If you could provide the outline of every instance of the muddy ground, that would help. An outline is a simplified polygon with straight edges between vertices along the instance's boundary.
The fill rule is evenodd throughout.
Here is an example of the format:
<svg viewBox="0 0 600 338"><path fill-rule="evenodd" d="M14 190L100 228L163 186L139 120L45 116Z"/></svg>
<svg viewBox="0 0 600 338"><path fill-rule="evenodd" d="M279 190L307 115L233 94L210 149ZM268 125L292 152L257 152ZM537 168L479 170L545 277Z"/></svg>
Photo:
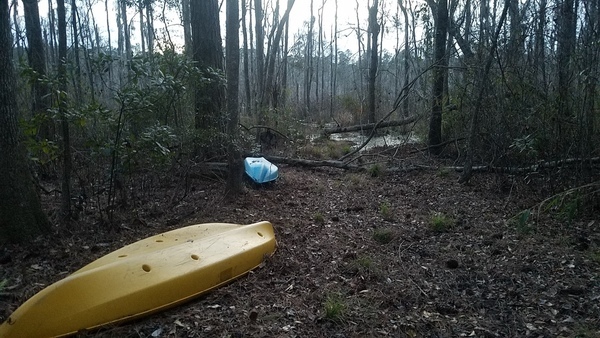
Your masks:
<svg viewBox="0 0 600 338"><path fill-rule="evenodd" d="M307 169L280 165L280 180L266 187L249 187L242 197L234 201L223 199L223 180L196 177L184 181L176 175L153 181L151 187L129 196L129 205L116 213L116 227L111 228L100 218L92 200L85 204L80 218L69 228L57 227L53 235L26 245L11 245L0 250L0 281L7 280L0 294L0 321L4 321L20 304L40 290L100 256L138 239L190 224L209 222L251 223L263 220L272 221L278 244L277 252L259 268L227 285L180 306L133 322L81 334L92 337L501 337L600 337L600 220L597 213L571 214L563 203L541 214L533 212L526 223L520 218L509 220L524 209L532 207L555 192L544 177L477 174L467 185L457 183L458 173L446 170L385 171L373 178L370 171L351 172L330 168ZM395 164L401 166L410 161L432 165L444 164L423 154L412 154ZM59 197L45 196L46 208L56 210Z"/></svg>

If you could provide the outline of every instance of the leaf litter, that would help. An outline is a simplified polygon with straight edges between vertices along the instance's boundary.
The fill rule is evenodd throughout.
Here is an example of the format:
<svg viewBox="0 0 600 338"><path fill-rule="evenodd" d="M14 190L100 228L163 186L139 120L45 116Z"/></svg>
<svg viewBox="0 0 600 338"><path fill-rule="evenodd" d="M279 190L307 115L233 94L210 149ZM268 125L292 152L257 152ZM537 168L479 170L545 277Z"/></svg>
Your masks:
<svg viewBox="0 0 600 338"><path fill-rule="evenodd" d="M91 213L84 216L70 229L57 228L51 240L39 239L27 245L9 245L2 250L11 257L0 264L0 280L6 281L0 293L0 320L4 321L20 304L43 288L97 258L135 240L190 224L210 222L250 223L267 220L273 223L278 243L277 251L258 268L245 276L183 305L132 322L80 334L92 337L369 337L589 337L600 336L600 236L595 217L566 222L539 214L531 232L522 232L508 221L520 212L544 200L543 189L516 177L510 193L498 188L498 176L491 174L478 174L468 186L456 183L458 174L439 175L430 171L419 171L388 173L380 177L329 169L302 169L281 165L279 181L267 187L250 187L240 199L231 201L222 198L222 182L194 180L188 197L169 206L177 184L166 185L152 196L152 203L133 203L136 211L124 210L118 216L121 227L112 231ZM439 232L430 225L433 215L445 215L453 223ZM389 240L379 242L375 235L380 228L390 232ZM173 212L156 213L156 208ZM586 246L580 246L584 236Z"/></svg>

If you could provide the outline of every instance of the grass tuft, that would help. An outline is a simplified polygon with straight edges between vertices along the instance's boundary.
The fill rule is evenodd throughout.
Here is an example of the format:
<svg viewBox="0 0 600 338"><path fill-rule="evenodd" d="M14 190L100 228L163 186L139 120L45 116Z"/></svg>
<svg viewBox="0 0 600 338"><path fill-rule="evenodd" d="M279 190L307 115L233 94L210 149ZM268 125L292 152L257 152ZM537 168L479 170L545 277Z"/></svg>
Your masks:
<svg viewBox="0 0 600 338"><path fill-rule="evenodd" d="M373 239L377 242L381 244L385 244L389 243L394 239L395 235L393 229L386 227L382 228L376 228L374 231L373 235Z"/></svg>
<svg viewBox="0 0 600 338"><path fill-rule="evenodd" d="M346 305L339 295L335 294L329 294L326 299L323 305L324 309L324 317L328 320L334 322L342 322L344 319L346 309Z"/></svg>
<svg viewBox="0 0 600 338"><path fill-rule="evenodd" d="M445 232L449 230L452 226L454 224L454 220L450 217L442 213L435 213L435 214L431 216L429 224L431 229L432 230L436 232Z"/></svg>
<svg viewBox="0 0 600 338"><path fill-rule="evenodd" d="M320 212L318 212L314 214L313 218L315 223L319 224L323 224L325 221L325 219L322 213Z"/></svg>
<svg viewBox="0 0 600 338"><path fill-rule="evenodd" d="M390 221L394 220L394 214L391 207L389 203L385 202L384 202L380 204L380 213L384 220Z"/></svg>

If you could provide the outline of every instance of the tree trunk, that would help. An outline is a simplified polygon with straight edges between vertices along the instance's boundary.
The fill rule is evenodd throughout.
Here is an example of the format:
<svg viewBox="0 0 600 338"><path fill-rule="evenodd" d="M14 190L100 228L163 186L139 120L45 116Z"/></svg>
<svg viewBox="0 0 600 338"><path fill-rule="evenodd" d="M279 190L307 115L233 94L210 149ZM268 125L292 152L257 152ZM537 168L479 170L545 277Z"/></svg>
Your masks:
<svg viewBox="0 0 600 338"><path fill-rule="evenodd" d="M195 125L196 129L213 130L222 130L220 125L221 111L224 99L224 89L219 76L215 75L215 71L223 70L223 57L222 44L220 32L219 13L218 0L210 0L208 1L192 1L190 5L192 25L192 35L194 46L194 58L206 78L210 79L211 83L207 85L198 84L196 92L195 117Z"/></svg>
<svg viewBox="0 0 600 338"><path fill-rule="evenodd" d="M140 33L141 53L142 55L146 54L146 28L147 28L144 21L144 2L140 1L138 5L139 15L139 27Z"/></svg>
<svg viewBox="0 0 600 338"><path fill-rule="evenodd" d="M409 33L410 29L408 13L406 8L404 5L402 0L398 0L404 19L404 26L405 32L404 36L405 42L403 63L404 77L403 87L407 86L410 80L409 73L410 75L410 62ZM409 116L410 101L408 96L403 102L402 110L404 118Z"/></svg>
<svg viewBox="0 0 600 338"><path fill-rule="evenodd" d="M52 5L52 0L48 0L48 12L49 36L48 46L49 48L49 55L48 59L50 65L56 63L57 56L56 30L56 25L55 12Z"/></svg>
<svg viewBox="0 0 600 338"><path fill-rule="evenodd" d="M313 62L313 39L314 19L313 4L313 0L310 0L310 18L305 50L305 78L304 76L305 84L305 101L304 118L308 118L310 113L311 107L311 88L313 72L312 66Z"/></svg>
<svg viewBox="0 0 600 338"><path fill-rule="evenodd" d="M533 67L533 75L537 85L541 86L543 88L543 92L546 93L547 89L546 73L546 69L545 65L546 61L545 53L546 45L545 39L546 25L546 16L547 4L546 0L541 0L539 5L537 19L537 25L535 33L535 45Z"/></svg>
<svg viewBox="0 0 600 338"><path fill-rule="evenodd" d="M338 20L338 1L336 0L335 1L334 26L332 39L334 44L333 51L333 56L334 58L331 71L332 77L331 81L330 117L332 119L334 118L335 106L335 100L337 93L337 77L338 55Z"/></svg>
<svg viewBox="0 0 600 338"><path fill-rule="evenodd" d="M16 97L16 78L13 67L12 54L12 41L8 1L0 1L0 155L0 196L0 242L6 241L19 242L28 240L50 230L50 224L41 207L40 201L34 186L32 176L27 164L26 150L20 140L17 118L18 109Z"/></svg>
<svg viewBox="0 0 600 338"><path fill-rule="evenodd" d="M256 105L258 117L258 124L265 124L265 116L266 112L260 107L265 94L264 91L265 87L264 80L264 40L263 17L262 0L255 0L255 24L256 46L256 72L257 84Z"/></svg>
<svg viewBox="0 0 600 338"><path fill-rule="evenodd" d="M149 1L146 5L146 21L147 29L148 49L148 53L149 53L152 58L152 56L154 52L154 30L153 11L152 2Z"/></svg>
<svg viewBox="0 0 600 338"><path fill-rule="evenodd" d="M58 31L58 49L59 63L58 67L59 89L58 101L59 111L59 115L61 122L62 146L62 158L63 162L61 206L61 220L63 224L69 224L71 217L71 172L72 166L70 144L70 135L68 119L66 115L67 111L66 106L67 75L66 74L67 51L66 16L64 0L57 0Z"/></svg>
<svg viewBox="0 0 600 338"><path fill-rule="evenodd" d="M249 50L248 38L247 34L246 13L247 13L246 0L242 0L241 7L241 18L243 41L243 51L244 73L244 84L245 104L248 115L252 116L252 100L251 96L250 73Z"/></svg>
<svg viewBox="0 0 600 338"><path fill-rule="evenodd" d="M127 4L126 0L120 0L120 9L122 25L122 31L125 50L125 59L128 64L132 57L132 50L130 36L130 31L128 22L127 11Z"/></svg>
<svg viewBox="0 0 600 338"><path fill-rule="evenodd" d="M109 15L106 16L106 20L107 40L109 49L112 49L111 34L111 28L109 16ZM109 13L109 8L108 6L109 0L105 0L104 4L106 14L107 13ZM109 68L109 84L111 81L111 75L112 73L111 68Z"/></svg>
<svg viewBox="0 0 600 338"><path fill-rule="evenodd" d="M284 46L282 64L283 69L282 82L281 105L285 108L287 104L288 88L288 64L289 42L289 21L288 19L285 25L284 42Z"/></svg>
<svg viewBox="0 0 600 338"><path fill-rule="evenodd" d="M79 54L79 36L77 8L76 0L71 0L71 22L72 32L73 46L72 44L73 52L73 56L75 63L73 81L74 86L75 98L74 102L77 103L81 102L82 98L81 72L81 68Z"/></svg>
<svg viewBox="0 0 600 338"><path fill-rule="evenodd" d="M226 7L226 54L227 84L227 111L228 115L227 132L229 138L228 147L228 164L229 170L226 189L229 196L235 196L240 194L243 189L242 181L243 169L244 168L240 150L238 145L239 141L239 117L238 106L239 84L239 0L227 0Z"/></svg>
<svg viewBox="0 0 600 338"><path fill-rule="evenodd" d="M576 21L575 9L577 0L563 0L559 5L560 11L557 41L557 69L558 75L557 92L557 115L555 119L555 127L557 131L555 147L559 154L569 149L565 145L565 138L568 138L568 126L573 116L573 107L570 99L571 87L571 79L573 69L571 65L572 61L572 55L575 49Z"/></svg>
<svg viewBox="0 0 600 338"><path fill-rule="evenodd" d="M185 54L191 59L193 56L193 47L191 27L190 3L191 0L182 0L182 20L183 24L185 49Z"/></svg>
<svg viewBox="0 0 600 338"><path fill-rule="evenodd" d="M432 101L432 107L429 128L429 133L428 144L431 146L430 151L434 154L440 154L441 148L434 146L442 143L442 114L444 86L444 78L448 68L444 65L446 49L446 40L448 25L448 13L447 0L439 0L437 6L437 11L433 7L431 11L436 11L434 50L434 61L435 66L433 70Z"/></svg>
<svg viewBox="0 0 600 338"><path fill-rule="evenodd" d="M32 111L34 115L46 116L45 117L38 133L39 140L53 140L53 130L51 117L47 116L47 110L50 106L49 95L50 91L44 79L46 75L46 66L44 48L40 23L38 3L37 0L23 0L25 20L26 32L28 43L28 55L29 65L36 74L36 78L32 82Z"/></svg>
<svg viewBox="0 0 600 338"><path fill-rule="evenodd" d="M378 0L374 0L372 7L369 10L369 25L368 30L371 36L371 40L369 72L368 93L368 115L368 122L373 124L376 120L376 109L375 88L378 64L378 36L380 31L380 27L377 21L378 5Z"/></svg>

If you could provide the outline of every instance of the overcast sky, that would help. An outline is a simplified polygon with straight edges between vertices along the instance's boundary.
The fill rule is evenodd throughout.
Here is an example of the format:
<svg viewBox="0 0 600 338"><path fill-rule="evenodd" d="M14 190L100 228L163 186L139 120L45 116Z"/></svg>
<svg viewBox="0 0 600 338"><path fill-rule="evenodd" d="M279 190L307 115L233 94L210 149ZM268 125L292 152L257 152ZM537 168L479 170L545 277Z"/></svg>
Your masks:
<svg viewBox="0 0 600 338"><path fill-rule="evenodd" d="M354 52L357 50L356 28L357 24L357 12L361 22L361 29L367 30L368 0L338 0L338 50L344 50L348 49ZM310 18L310 0L296 0L290 16L290 39L292 39ZM331 42L331 32L334 24L335 10L335 0L327 0L322 10L324 14L323 19L323 28L326 40ZM106 26L107 15L103 1L96 0L93 6L93 12L88 15L91 22L92 16L98 26L101 34L105 36L107 31ZM179 16L175 13L170 13L167 24L172 40L179 47L183 47L183 34ZM134 10L129 9L129 20L133 23L132 40L133 45L139 45L139 16ZM116 11L113 0L109 0L109 19L111 27L112 44L116 45L117 40L116 29ZM389 14L385 24L389 29L392 25L390 17L396 13L396 1L380 1L380 14L382 10ZM385 31L383 47L389 51L393 51L396 43L396 30ZM159 39L163 38L165 23L155 18L154 25ZM48 11L48 1L42 0L39 3L41 18L46 19ZM314 0L314 15L318 20L318 12L321 7L321 0ZM225 8L223 3L221 20L224 27L225 21L224 14ZM280 0L283 7L281 13L285 10L287 0ZM155 8L155 17L163 9ZM403 46L403 34L400 34L400 45ZM317 23L315 23L315 34L319 33ZM423 0L414 0L413 3L419 3ZM269 3L269 0L264 0L263 3ZM20 29L24 29L22 21ZM223 29L223 39L225 38Z"/></svg>

